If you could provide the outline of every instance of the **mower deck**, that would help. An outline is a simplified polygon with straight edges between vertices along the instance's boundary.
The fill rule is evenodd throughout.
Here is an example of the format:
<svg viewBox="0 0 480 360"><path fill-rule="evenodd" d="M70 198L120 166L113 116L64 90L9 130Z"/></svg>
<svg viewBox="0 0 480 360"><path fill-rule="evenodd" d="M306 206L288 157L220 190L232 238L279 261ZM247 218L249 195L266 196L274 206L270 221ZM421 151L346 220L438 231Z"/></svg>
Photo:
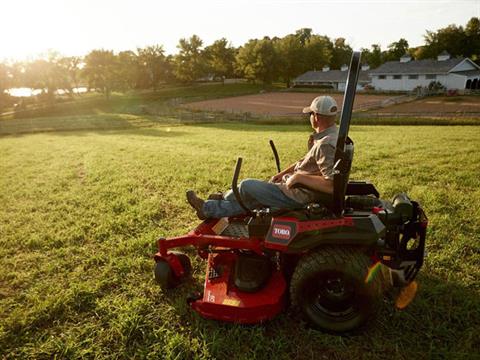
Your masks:
<svg viewBox="0 0 480 360"><path fill-rule="evenodd" d="M203 297L199 299L190 302L190 306L201 315L206 318L244 324L251 324L263 322L272 318L284 310L285 300L286 283L282 274L278 269L273 270L272 274L266 285L256 292L252 293L241 291L236 287L233 281L233 271L238 255L230 252L215 254L210 254L208 260Z"/></svg>

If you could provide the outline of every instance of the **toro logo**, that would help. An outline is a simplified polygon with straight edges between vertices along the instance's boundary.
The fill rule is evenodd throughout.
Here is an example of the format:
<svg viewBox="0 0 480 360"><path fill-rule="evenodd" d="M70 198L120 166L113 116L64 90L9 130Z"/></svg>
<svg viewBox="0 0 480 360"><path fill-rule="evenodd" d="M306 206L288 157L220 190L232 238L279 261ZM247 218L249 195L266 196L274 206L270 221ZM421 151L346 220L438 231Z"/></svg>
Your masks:
<svg viewBox="0 0 480 360"><path fill-rule="evenodd" d="M282 225L274 225L273 229L272 230L272 237L280 239L287 240L290 238L291 231L291 227L290 226Z"/></svg>

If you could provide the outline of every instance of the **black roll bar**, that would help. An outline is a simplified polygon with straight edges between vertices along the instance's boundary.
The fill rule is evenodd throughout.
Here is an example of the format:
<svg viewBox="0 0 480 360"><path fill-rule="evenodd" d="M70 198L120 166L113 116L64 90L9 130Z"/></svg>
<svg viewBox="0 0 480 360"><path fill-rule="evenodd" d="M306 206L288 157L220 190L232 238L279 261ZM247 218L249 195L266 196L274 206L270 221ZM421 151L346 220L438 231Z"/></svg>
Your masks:
<svg viewBox="0 0 480 360"><path fill-rule="evenodd" d="M352 143L348 136L355 97L356 89L360 68L361 52L355 51L352 55L347 80L341 114L341 118L338 133L338 138L336 146L335 157L334 161L335 167L333 202L333 210L336 215L341 215L344 209L346 185L345 183L348 179L348 173L350 170L350 166L346 166L345 162L347 162L346 145Z"/></svg>

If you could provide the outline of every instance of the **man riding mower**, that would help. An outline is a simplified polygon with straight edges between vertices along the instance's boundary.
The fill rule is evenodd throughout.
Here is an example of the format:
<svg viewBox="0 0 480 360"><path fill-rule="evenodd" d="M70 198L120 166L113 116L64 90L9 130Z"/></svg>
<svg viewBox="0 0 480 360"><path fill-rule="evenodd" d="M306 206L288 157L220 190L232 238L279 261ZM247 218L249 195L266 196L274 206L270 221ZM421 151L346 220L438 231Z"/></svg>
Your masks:
<svg viewBox="0 0 480 360"><path fill-rule="evenodd" d="M203 294L187 299L190 306L205 318L246 324L259 323L273 318L289 305L315 327L332 332L346 332L359 327L375 312L387 288L399 288L398 307L403 308L412 300L416 289L415 277L423 264L427 219L420 205L405 194L398 194L390 201L380 199L378 191L370 182L349 180L354 144L348 135L360 63L360 53L354 51L351 61L338 132L334 134L327 127L327 137L318 135L305 159L311 154L316 165L321 167L318 154L333 157L333 165L320 170L323 179L320 186L304 179L287 179L280 185L264 183L281 189L280 193L268 194L267 200L252 196L259 193L248 189L239 192L237 185L242 159L238 159L232 183L232 190L223 198L220 194L205 202L189 194L189 201L197 210L197 214L206 220L185 236L158 239L158 251L155 255L155 278L163 289L173 288L189 275L191 266L188 256L170 249L194 245L199 256L207 261L206 273ZM309 202L294 196L278 199L289 191L304 194ZM270 142L277 162L278 180L281 176L278 156L272 141ZM295 167L286 172L293 177L297 173ZM212 214L208 207L209 202L216 213ZM332 109L331 104L328 100L325 108ZM333 138L335 147L330 146ZM276 202L266 202L273 198Z"/></svg>

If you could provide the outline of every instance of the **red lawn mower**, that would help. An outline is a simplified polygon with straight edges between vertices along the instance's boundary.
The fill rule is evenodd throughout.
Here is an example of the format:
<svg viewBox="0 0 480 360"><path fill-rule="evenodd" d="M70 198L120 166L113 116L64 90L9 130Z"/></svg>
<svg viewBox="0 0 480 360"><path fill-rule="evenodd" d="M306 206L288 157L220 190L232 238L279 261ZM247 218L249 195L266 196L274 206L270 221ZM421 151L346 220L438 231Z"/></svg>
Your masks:
<svg viewBox="0 0 480 360"><path fill-rule="evenodd" d="M325 195L322 204L312 203L299 210L283 210L272 212L269 208L249 209L244 206L237 187L242 160L238 159L232 182L232 189L238 202L244 207L246 214L238 217L206 220L185 236L158 239L158 252L154 255L156 280L163 289L170 289L180 284L191 272L189 256L170 249L194 245L199 256L207 261L204 292L187 300L191 308L206 318L245 324L261 323L273 318L289 305L298 312L314 327L331 332L345 332L358 328L375 312L387 289L398 289L397 307L407 306L415 294L416 288L415 276L423 265L427 219L420 205L405 194L397 194L392 201L382 200L373 184L365 181L349 181L349 175L353 157L354 145L348 134L360 64L360 53L354 52L351 61L342 109L335 158L334 195ZM279 171L279 159L274 144L270 141Z"/></svg>

